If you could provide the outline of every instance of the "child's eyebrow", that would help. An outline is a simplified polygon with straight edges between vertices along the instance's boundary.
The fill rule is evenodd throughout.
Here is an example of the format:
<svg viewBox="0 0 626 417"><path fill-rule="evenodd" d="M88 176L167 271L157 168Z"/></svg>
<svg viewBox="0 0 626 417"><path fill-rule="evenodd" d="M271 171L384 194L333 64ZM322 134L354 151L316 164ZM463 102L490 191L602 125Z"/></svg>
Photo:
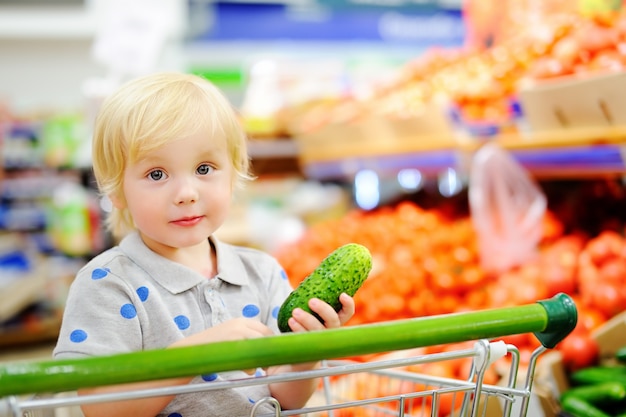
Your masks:
<svg viewBox="0 0 626 417"><path fill-rule="evenodd" d="M163 163L163 159L153 155L146 155L148 156L143 156L136 159L133 163L135 165L158 165L162 163Z"/></svg>
<svg viewBox="0 0 626 417"><path fill-rule="evenodd" d="M216 156L220 156L225 150L225 148L218 146L212 146L212 147L205 149L203 149L197 153L197 155L198 159L211 158L215 158Z"/></svg>

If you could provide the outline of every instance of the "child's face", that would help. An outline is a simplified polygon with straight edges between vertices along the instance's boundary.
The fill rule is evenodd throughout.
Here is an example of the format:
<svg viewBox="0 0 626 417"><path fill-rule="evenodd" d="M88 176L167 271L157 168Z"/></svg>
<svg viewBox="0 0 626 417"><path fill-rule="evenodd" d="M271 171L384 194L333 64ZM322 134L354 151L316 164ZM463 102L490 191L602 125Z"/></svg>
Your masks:
<svg viewBox="0 0 626 417"><path fill-rule="evenodd" d="M202 132L169 143L160 148L145 154L138 162L128 165L124 174L124 202L113 199L118 208L127 207L145 243L158 253L174 248L190 247L207 241L208 236L215 232L225 220L230 206L234 171L226 149L225 138L208 138L206 133Z"/></svg>

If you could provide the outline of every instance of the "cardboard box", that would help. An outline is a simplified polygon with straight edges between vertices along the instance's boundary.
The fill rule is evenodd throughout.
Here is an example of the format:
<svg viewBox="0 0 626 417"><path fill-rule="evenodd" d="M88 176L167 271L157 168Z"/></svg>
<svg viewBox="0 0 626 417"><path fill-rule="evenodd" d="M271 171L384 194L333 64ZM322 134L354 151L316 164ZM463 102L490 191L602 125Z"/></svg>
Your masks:
<svg viewBox="0 0 626 417"><path fill-rule="evenodd" d="M539 360L536 370L535 379L533 387L533 391L541 403L543 412L545 417L557 417L560 410L559 399L560 395L567 390L570 386L565 368L562 361L562 357L559 351L553 350L542 355ZM600 363L614 362L614 356L618 349L626 345L626 310L614 317L592 333L592 337L597 341L600 349Z"/></svg>
<svg viewBox="0 0 626 417"><path fill-rule="evenodd" d="M618 349L622 347L626 346L626 310L611 319L599 328L592 332L592 336L598 343L600 350L600 358L604 361L613 359Z"/></svg>
<svg viewBox="0 0 626 417"><path fill-rule="evenodd" d="M626 71L615 73L603 73L595 75L561 77L545 81L532 86L520 89L518 97L523 110L525 120L531 132L560 130L564 129L575 130L580 128L622 126L626 125Z"/></svg>

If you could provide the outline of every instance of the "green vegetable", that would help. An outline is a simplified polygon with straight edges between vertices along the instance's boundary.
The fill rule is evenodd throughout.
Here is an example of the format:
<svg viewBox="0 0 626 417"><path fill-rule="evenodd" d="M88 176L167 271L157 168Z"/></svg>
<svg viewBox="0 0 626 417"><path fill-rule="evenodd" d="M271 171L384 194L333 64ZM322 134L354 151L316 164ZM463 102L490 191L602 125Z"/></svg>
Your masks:
<svg viewBox="0 0 626 417"><path fill-rule="evenodd" d="M312 312L308 305L310 299L316 297L326 302L338 312L342 307L338 297L344 292L352 297L365 281L372 267L372 259L369 250L364 246L354 243L349 243L338 248L326 257L312 273L308 275L283 303L278 314L278 327L281 332L291 332L288 322L294 308L300 308L321 318Z"/></svg>
<svg viewBox="0 0 626 417"><path fill-rule="evenodd" d="M626 364L626 346L622 346L616 353L616 358L619 362L624 363Z"/></svg>
<svg viewBox="0 0 626 417"><path fill-rule="evenodd" d="M609 381L618 382L626 385L626 365L613 365L611 366L596 366L584 368L574 372L570 376L571 381L576 385L599 384Z"/></svg>
<svg viewBox="0 0 626 417"><path fill-rule="evenodd" d="M564 392L561 397L562 402L567 396L573 396L593 404L597 404L609 402L617 402L626 399L626 386L621 383L607 380L606 382L589 385L585 385L571 388Z"/></svg>
<svg viewBox="0 0 626 417"><path fill-rule="evenodd" d="M561 403L562 409L575 417L612 417L600 409L599 408L580 398L575 396L566 396Z"/></svg>

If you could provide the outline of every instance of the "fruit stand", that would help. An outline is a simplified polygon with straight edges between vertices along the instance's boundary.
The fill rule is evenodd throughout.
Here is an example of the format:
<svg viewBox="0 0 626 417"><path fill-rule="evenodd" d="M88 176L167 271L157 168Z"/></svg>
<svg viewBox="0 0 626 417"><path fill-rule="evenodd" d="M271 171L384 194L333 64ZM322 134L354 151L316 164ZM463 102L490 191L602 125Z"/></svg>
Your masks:
<svg viewBox="0 0 626 417"><path fill-rule="evenodd" d="M577 329L559 345L538 373L545 384L542 410L547 417L564 412L560 399L568 398L566 408L572 404L568 391L581 383L572 378L582 369L606 365L623 371L616 358L619 348L625 346L626 252L623 175L626 171L623 152L626 141L626 104L623 99L626 59L626 15L622 11L597 13L582 9L553 15L529 29L487 47L471 47L451 51L436 48L403 67L396 79L368 99L345 98L316 102L277 114L277 120L299 120L282 130L298 144L299 161L305 175L325 181L352 181L362 169L392 176L404 169L416 169L431 179L450 167L467 179L474 156L487 144L496 144L507 151L537 182L548 199L536 252L530 260L497 272L485 268L474 221L465 195L447 199L421 195L406 195L393 203L368 210L355 209L341 217L312 225L299 241L276 252L296 286L329 251L351 241L367 246L374 255L373 272L356 296L357 308L354 325L398 318L435 315L520 304L563 292L572 295L580 311ZM523 361L528 359L537 342L521 335L504 339L521 347ZM589 397L584 400L617 416L625 398L616 394L609 406ZM457 375L458 367L427 369L445 376Z"/></svg>

